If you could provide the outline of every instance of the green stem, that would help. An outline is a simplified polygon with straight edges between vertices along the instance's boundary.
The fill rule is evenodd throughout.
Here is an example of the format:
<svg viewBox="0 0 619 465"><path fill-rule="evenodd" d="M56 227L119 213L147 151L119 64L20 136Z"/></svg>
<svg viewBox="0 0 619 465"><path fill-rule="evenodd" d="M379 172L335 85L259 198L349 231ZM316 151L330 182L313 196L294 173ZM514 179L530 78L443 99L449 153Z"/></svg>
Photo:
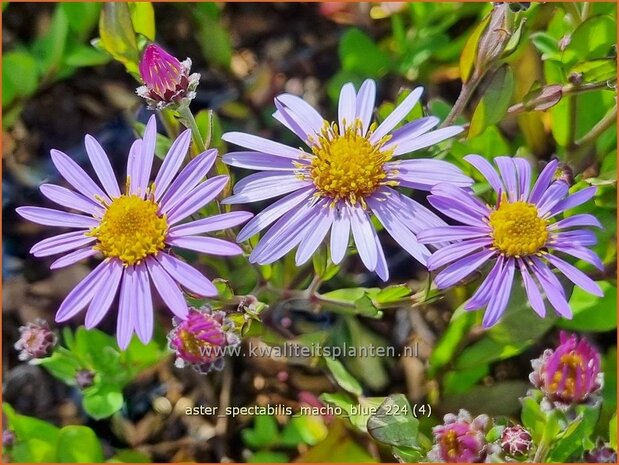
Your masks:
<svg viewBox="0 0 619 465"><path fill-rule="evenodd" d="M188 106L184 106L178 109L179 114L181 123L191 130L192 138L198 149L198 153L205 152L206 148L204 141L201 134L194 117L191 111Z"/></svg>
<svg viewBox="0 0 619 465"><path fill-rule="evenodd" d="M482 80L482 76L474 77L462 85L461 91L455 103L450 112L443 122L439 127L445 127L452 123L464 110L464 109L473 95L476 89Z"/></svg>

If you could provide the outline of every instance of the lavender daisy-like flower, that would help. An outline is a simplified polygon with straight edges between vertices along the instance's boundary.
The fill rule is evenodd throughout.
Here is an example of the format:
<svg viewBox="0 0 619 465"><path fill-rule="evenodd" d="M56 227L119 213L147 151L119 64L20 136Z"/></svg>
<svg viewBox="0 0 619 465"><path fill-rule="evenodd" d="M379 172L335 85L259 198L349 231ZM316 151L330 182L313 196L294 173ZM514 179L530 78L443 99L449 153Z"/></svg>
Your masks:
<svg viewBox="0 0 619 465"><path fill-rule="evenodd" d="M558 215L591 199L595 193L596 187L590 187L568 196L569 186L562 180L554 178L558 163L555 159L546 165L531 189L531 165L523 158L495 157L498 174L490 163L479 155L469 155L464 158L483 174L497 194L495 206L486 205L470 192L448 184L436 185L428 199L435 208L464 225L431 228L418 234L418 240L422 243L457 241L438 250L428 260L429 270L435 270L448 265L435 276L435 283L441 289L451 287L489 262L493 263L491 271L465 306L466 311L486 307L483 323L486 328L496 324L507 306L516 270L521 275L530 305L539 316L544 317L546 313L543 293L559 315L570 319L572 315L563 287L551 267L556 268L575 284L597 297L603 295L601 288L585 274L559 256L563 254L581 259L601 269L603 265L597 255L587 247L596 243L594 232L580 228L590 226L601 227L599 221L591 214L580 214L559 219Z"/></svg>
<svg viewBox="0 0 619 465"><path fill-rule="evenodd" d="M172 105L188 105L196 95L195 91L199 83L200 74L196 73L190 74L191 61L188 57L183 63L156 44L152 43L145 47L142 59L139 64L140 75L145 85L136 89L137 94L146 100L150 109L159 110Z"/></svg>
<svg viewBox="0 0 619 465"><path fill-rule="evenodd" d="M435 462L455 463L460 462L465 463L482 462L487 454L487 444L485 437L491 425L491 419L486 415L480 415L474 418L465 410L461 409L457 416L453 414L444 415L444 424L437 426L432 429L435 444L428 454L428 460Z"/></svg>
<svg viewBox="0 0 619 465"><path fill-rule="evenodd" d="M294 148L256 136L235 132L224 134L223 139L251 150L229 153L222 158L228 165L262 171L246 177L234 185L234 195L223 202L231 204L254 202L286 195L254 217L240 232L237 241L243 241L271 226L248 258L252 263L265 264L275 261L297 246L296 263L300 265L308 261L331 229L330 244L332 262L338 264L345 255L351 233L362 261L368 270L375 271L384 280L388 280L388 270L384 254L371 219L374 214L396 242L424 265L431 252L415 238L418 231L446 224L425 207L398 192L395 187L409 187L427 191L440 182L448 182L460 187L470 186L473 182L460 169L445 161L429 159L397 160L401 155L431 146L461 132L461 127L453 126L431 131L440 121L434 116L423 117L393 130L413 108L422 94L423 88L414 89L379 126L372 121L375 99L375 82L367 79L357 93L351 82L342 87L339 102L339 117L337 122L326 122L315 109L299 97L287 93L276 97L274 117L299 137L309 149Z"/></svg>
<svg viewBox="0 0 619 465"><path fill-rule="evenodd" d="M91 328L97 325L109 310L120 287L119 311L117 321L117 337L120 348L126 348L134 331L142 342L147 343L152 338L153 324L152 283L164 302L177 317L186 319L188 308L180 286L199 296L213 296L218 293L212 282L188 264L169 253L169 247L176 247L219 256L237 255L243 253L238 245L217 238L200 236L206 233L235 226L247 220L252 214L245 212L227 213L185 223L180 223L215 198L228 181L228 176L218 176L202 182L216 159L216 150L209 150L199 155L178 173L189 148L191 131L186 130L174 141L153 183L148 183L153 162L156 136L156 120L153 115L147 124L143 138L135 141L129 153L125 194L121 192L106 154L97 141L88 135L85 139L87 153L103 189L67 155L57 150L51 150L52 161L60 173L75 191L54 184L44 184L39 188L45 196L59 205L83 212L79 214L40 207L21 207L16 210L24 218L43 225L76 229L47 239L32 246L31 253L38 257L65 254L50 265L52 269L64 267L95 255L103 255L103 261L72 290L62 303L56 315L56 322L65 322L87 307L85 326Z"/></svg>

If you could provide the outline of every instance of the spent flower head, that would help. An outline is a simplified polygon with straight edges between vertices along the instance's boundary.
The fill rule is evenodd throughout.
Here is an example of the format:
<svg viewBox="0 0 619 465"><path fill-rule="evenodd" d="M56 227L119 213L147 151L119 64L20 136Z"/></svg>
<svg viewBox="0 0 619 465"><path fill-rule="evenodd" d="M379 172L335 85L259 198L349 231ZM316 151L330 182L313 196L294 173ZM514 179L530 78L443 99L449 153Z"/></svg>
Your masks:
<svg viewBox="0 0 619 465"><path fill-rule="evenodd" d="M140 75L144 85L136 90L137 94L146 100L150 109L160 110L169 106L187 106L196 95L195 91L199 83L200 74L196 73L190 74L191 62L189 58L182 62L155 43L150 43L145 48L139 66Z"/></svg>
<svg viewBox="0 0 619 465"><path fill-rule="evenodd" d="M483 462L487 454L487 443L485 437L491 426L491 419L486 415L480 415L474 418L465 410L461 409L457 415L451 414L444 415L444 424L437 426L433 428L434 445L428 454L428 459L434 462L443 462L450 463L463 462L467 463L478 462Z"/></svg>
<svg viewBox="0 0 619 465"><path fill-rule="evenodd" d="M603 439L598 439L597 443L595 448L585 451L583 455L583 459L585 463L617 463L617 451L608 444L603 441Z"/></svg>
<svg viewBox="0 0 619 465"><path fill-rule="evenodd" d="M276 261L297 246L296 263L300 265L308 261L330 231L331 260L337 264L345 257L351 233L363 264L386 281L388 277L387 263L371 217L375 216L399 245L424 265L430 254L428 248L417 241L416 234L429 227L446 225L439 217L420 204L399 192L398 186L428 191L439 182L448 182L461 187L469 187L473 181L458 168L446 161L422 158L401 160L402 155L429 147L460 133L464 128L454 126L433 130L440 120L432 116L420 118L395 129L419 101L423 88L415 88L381 124L373 122L376 86L373 80L366 80L357 92L351 82L342 86L339 102L339 119L333 122L327 121L310 105L295 95L283 94L275 98L275 118L299 137L306 144L307 149L288 146L252 135L234 132L224 134L223 139L250 150L228 153L222 159L231 166L261 171L244 178L234 186L234 195L223 202L231 204L254 202L284 196L261 212L241 230L236 240L244 241L270 226L249 257L251 263L266 264Z"/></svg>
<svg viewBox="0 0 619 465"><path fill-rule="evenodd" d="M520 425L515 425L504 428L500 440L501 449L506 455L519 458L527 456L533 447L533 443L531 435L525 428Z"/></svg>
<svg viewBox="0 0 619 465"><path fill-rule="evenodd" d="M25 325L19 328L20 336L19 340L15 343L14 348L20 352L18 356L19 360L25 361L43 358L49 356L57 342L57 338L55 334L49 327L48 323L42 319L38 318L33 322L29 322Z"/></svg>
<svg viewBox="0 0 619 465"><path fill-rule="evenodd" d="M224 358L228 351L240 344L240 339L236 333L234 324L223 311L213 311L206 306L199 309L191 308L185 320L173 319L174 327L168 335L169 347L175 351L177 357L175 365L180 368L190 365L200 372L205 374L212 370L221 370L224 365Z"/></svg>
<svg viewBox="0 0 619 465"><path fill-rule="evenodd" d="M554 349L546 349L539 359L532 360L533 371L529 377L531 382L542 391L546 399L559 408L565 409L574 404L589 403L595 403L603 384L603 374L600 370L601 357L598 351L585 339L579 339L575 334L571 335L565 332L560 333L560 344Z"/></svg>
<svg viewBox="0 0 619 465"><path fill-rule="evenodd" d="M516 271L520 273L531 307L541 318L546 315L545 297L558 314L571 319L572 312L562 285L551 267L556 268L575 284L593 295L602 296L603 292L599 285L584 273L560 256L576 257L603 270L601 259L587 247L596 244L596 235L583 227L601 227L600 223L593 215L586 213L563 217L565 212L591 199L596 191L596 187L589 187L569 195L569 186L564 180L556 178L557 161L553 160L545 167L532 187L531 164L523 158L499 157L494 159L498 169L498 173L488 160L478 155L466 155L465 159L484 175L496 194L496 203L488 206L471 192L450 184L441 184L433 188L428 200L436 209L462 224L427 229L416 236L421 243L454 242L439 249L428 260L429 270L443 269L435 275L435 283L441 290L455 285L488 263L492 266L486 278L465 305L467 311L486 307L483 323L486 328L497 323L507 307Z"/></svg>
<svg viewBox="0 0 619 465"><path fill-rule="evenodd" d="M57 150L51 152L53 164L75 191L58 185L43 184L40 188L44 195L57 204L83 212L78 214L43 207L21 207L16 210L23 218L47 226L69 228L76 230L48 238L34 245L30 252L38 257L64 254L50 265L52 269L64 267L93 256L102 257L100 264L75 287L64 300L56 315L56 322L65 322L87 307L85 326L91 328L97 325L109 311L116 295L120 291L117 331L118 344L123 350L127 347L134 331L143 343L150 341L153 331L153 305L151 293L151 282L163 301L178 318L185 319L189 311L181 287L199 296L216 296L217 290L213 283L194 268L170 253L170 248L175 247L218 256L240 255L242 251L238 245L202 234L236 226L252 216L245 212L232 212L183 223L185 219L196 213L217 196L228 182L228 176L217 176L203 181L216 159L217 150L206 150L180 170L190 144L190 130L186 130L174 141L153 183L149 181L153 161L157 133L155 115L146 126L143 139L136 140L130 150L127 166L127 178L124 194L120 189L108 158L103 149L93 137L86 135L86 149L103 189L67 155Z"/></svg>

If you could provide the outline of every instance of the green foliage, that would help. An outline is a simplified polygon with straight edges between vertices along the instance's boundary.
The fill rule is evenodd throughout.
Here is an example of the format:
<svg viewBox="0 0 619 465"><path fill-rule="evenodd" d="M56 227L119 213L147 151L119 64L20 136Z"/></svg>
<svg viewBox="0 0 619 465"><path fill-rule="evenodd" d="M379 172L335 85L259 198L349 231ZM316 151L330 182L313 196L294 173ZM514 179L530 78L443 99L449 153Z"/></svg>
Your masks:
<svg viewBox="0 0 619 465"><path fill-rule="evenodd" d="M75 375L78 370L89 370L95 373L94 384L83 391L83 407L87 414L96 419L107 418L119 410L124 403L122 390L140 372L169 355L155 340L144 346L135 337L125 351L119 351L114 337L95 329L90 330L80 327L74 334L66 327L63 333L66 346L57 348L50 357L38 360L37 363L46 368L50 373L70 386L76 386Z"/></svg>

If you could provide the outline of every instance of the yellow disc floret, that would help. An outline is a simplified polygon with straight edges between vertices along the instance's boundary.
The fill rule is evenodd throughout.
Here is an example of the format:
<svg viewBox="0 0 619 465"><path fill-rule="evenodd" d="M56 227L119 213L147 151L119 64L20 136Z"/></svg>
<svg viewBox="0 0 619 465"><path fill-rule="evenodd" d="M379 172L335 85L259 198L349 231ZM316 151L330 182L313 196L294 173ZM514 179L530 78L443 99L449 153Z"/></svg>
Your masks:
<svg viewBox="0 0 619 465"><path fill-rule="evenodd" d="M155 254L164 248L164 243L168 228L166 217L157 215L158 206L153 201L133 195L123 195L114 199L107 209L99 225L88 233L98 239L95 248L107 257L115 257L119 259L126 265L134 265L150 255Z"/></svg>
<svg viewBox="0 0 619 465"><path fill-rule="evenodd" d="M585 362L581 356L573 351L561 356L560 361L559 369L555 372L549 388L552 393L557 393L568 398L574 396L577 383L583 386L586 382L587 367Z"/></svg>
<svg viewBox="0 0 619 465"><path fill-rule="evenodd" d="M517 257L535 254L545 245L548 237L548 221L539 217L537 207L533 204L521 201L509 203L504 198L497 209L490 214L489 222L492 229L493 245L502 253L508 256Z"/></svg>
<svg viewBox="0 0 619 465"><path fill-rule="evenodd" d="M317 196L330 198L335 202L341 200L347 201L353 205L359 202L365 207L364 198L374 193L380 185L394 185L398 182L386 180L388 174L383 165L393 157L393 149L384 150L383 145L387 142L388 136L374 143L369 140L373 127L366 135L362 135L361 126L361 121L357 119L352 125L346 125L344 130L341 134L337 124L325 125L317 139L310 143L314 155L309 166L303 165L305 169L300 176L304 179L311 179L317 190Z"/></svg>

